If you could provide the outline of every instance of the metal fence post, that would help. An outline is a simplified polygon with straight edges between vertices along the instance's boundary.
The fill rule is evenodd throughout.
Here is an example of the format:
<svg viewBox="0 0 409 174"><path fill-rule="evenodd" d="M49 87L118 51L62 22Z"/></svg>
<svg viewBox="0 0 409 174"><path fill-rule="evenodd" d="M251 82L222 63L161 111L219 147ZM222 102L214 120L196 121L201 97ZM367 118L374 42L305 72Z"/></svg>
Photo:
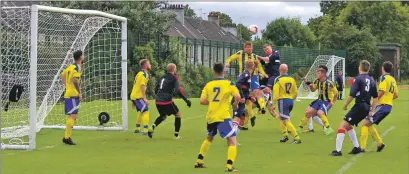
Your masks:
<svg viewBox="0 0 409 174"><path fill-rule="evenodd" d="M194 57L193 64L195 67L196 63L197 51L197 41L196 43L197 39L195 37L194 42L194 47L193 52L194 50Z"/></svg>
<svg viewBox="0 0 409 174"><path fill-rule="evenodd" d="M219 41L217 41L216 44L216 62L218 62L219 56Z"/></svg>
<svg viewBox="0 0 409 174"><path fill-rule="evenodd" d="M188 38L185 38L185 46L186 48L185 49L186 53L185 51L186 59L186 64L188 64L189 63L188 58ZM190 67L190 64L189 65Z"/></svg>
<svg viewBox="0 0 409 174"><path fill-rule="evenodd" d="M211 63L212 57L212 42L210 39L209 44L209 68L213 67L211 65L213 64Z"/></svg>
<svg viewBox="0 0 409 174"><path fill-rule="evenodd" d="M202 66L204 66L204 44L205 44L204 40L202 40L202 44L201 49L202 51L201 58L202 62L201 60L202 63Z"/></svg>

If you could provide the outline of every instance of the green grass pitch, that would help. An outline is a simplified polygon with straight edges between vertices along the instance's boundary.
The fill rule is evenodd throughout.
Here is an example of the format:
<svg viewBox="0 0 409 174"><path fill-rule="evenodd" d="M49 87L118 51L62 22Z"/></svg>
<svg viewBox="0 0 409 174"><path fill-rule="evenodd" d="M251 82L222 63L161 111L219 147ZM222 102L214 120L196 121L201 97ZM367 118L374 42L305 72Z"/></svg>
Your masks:
<svg viewBox="0 0 409 174"><path fill-rule="evenodd" d="M220 173L224 172L227 153L226 141L217 136L205 160L208 169L197 169L193 167L201 144L206 134L206 128L205 117L206 107L199 105L198 99L192 99L193 104L192 108L187 108L184 102L179 100L176 101L183 115L181 133L183 140L173 140L173 116L169 117L156 131L153 139L137 134L133 134L136 113L129 101L129 130L125 132L109 131L74 131L72 136L78 146L67 146L60 143L64 130L43 130L37 134L37 149L33 151L24 151L10 150L2 151L2 174L53 174L57 173L74 174L112 174L151 173L157 174L174 173ZM382 153L377 153L371 137L369 137L367 153L357 156L346 154L353 148L347 134L343 147L344 157L331 157L327 155L335 148L335 134L327 137L315 123L315 133L301 133L302 144L278 143L281 138L278 121L267 115L258 115L256 126L248 131L241 131L238 136L239 143L238 154L235 165L240 173L278 173L293 174L297 173L308 174L329 174L341 172L351 174L376 173L409 173L408 165L409 161L408 152L409 144L408 140L409 90L401 89L400 96L395 102L392 113L377 127L380 134L386 134L383 139L387 146ZM344 100L337 102L330 112L328 117L332 126L335 130L346 113L342 108ZM305 109L310 101L305 100L295 103L291 118L294 125L298 125ZM150 106L150 122L154 121L158 115L155 105L151 100ZM356 130L359 140L360 126Z"/></svg>

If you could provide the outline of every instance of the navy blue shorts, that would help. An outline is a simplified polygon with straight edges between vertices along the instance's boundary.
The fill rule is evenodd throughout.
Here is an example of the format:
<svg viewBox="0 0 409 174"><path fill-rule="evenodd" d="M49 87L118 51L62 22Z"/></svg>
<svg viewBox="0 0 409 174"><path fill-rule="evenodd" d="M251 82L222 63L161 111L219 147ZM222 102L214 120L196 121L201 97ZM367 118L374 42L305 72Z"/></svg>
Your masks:
<svg viewBox="0 0 409 174"><path fill-rule="evenodd" d="M331 103L328 101L323 101L316 99L318 100L314 100L310 105L310 107L311 107L318 111L320 110L324 112L325 115L328 115L328 113L331 108L329 105Z"/></svg>
<svg viewBox="0 0 409 174"><path fill-rule="evenodd" d="M207 124L207 128L208 136L210 136L214 137L217 133L219 130L220 134L219 135L223 138L227 138L236 136L237 134L236 130L233 128L233 124L231 119L226 119L222 122L217 122L209 124Z"/></svg>
<svg viewBox="0 0 409 174"><path fill-rule="evenodd" d="M267 87L271 88L269 89L273 88L274 82L277 77L278 76L270 76L268 79Z"/></svg>
<svg viewBox="0 0 409 174"><path fill-rule="evenodd" d="M350 124L351 125L353 125L358 126L358 125L368 114L370 110L370 105L366 103L356 103L346 115L345 114L344 120Z"/></svg>
<svg viewBox="0 0 409 174"><path fill-rule="evenodd" d="M137 110L137 111L141 112L145 112L148 111L148 105L146 105L143 99L135 99L137 100L132 100L133 103Z"/></svg>
<svg viewBox="0 0 409 174"><path fill-rule="evenodd" d="M233 111L233 117L236 117L241 118L245 116L245 105L244 103L240 103L239 102L237 111Z"/></svg>
<svg viewBox="0 0 409 174"><path fill-rule="evenodd" d="M278 100L278 107L280 118L281 120L285 120L290 119L290 114L293 108L293 104L294 104L292 99L282 99Z"/></svg>
<svg viewBox="0 0 409 174"><path fill-rule="evenodd" d="M257 90L255 89L260 89L260 85L258 75L252 75L251 78L250 87L252 91Z"/></svg>
<svg viewBox="0 0 409 174"><path fill-rule="evenodd" d="M78 114L79 106L80 102L78 97L75 97L71 98L66 98L65 101L65 114L68 115L74 114Z"/></svg>
<svg viewBox="0 0 409 174"><path fill-rule="evenodd" d="M379 105L375 108L375 112L372 118L372 120L371 121L368 115L365 119L369 120L372 124L376 124L377 125L391 112L392 108L392 106L390 105Z"/></svg>
<svg viewBox="0 0 409 174"><path fill-rule="evenodd" d="M240 97L242 98L249 99L250 94L250 90L248 89L240 89L240 92L241 96Z"/></svg>

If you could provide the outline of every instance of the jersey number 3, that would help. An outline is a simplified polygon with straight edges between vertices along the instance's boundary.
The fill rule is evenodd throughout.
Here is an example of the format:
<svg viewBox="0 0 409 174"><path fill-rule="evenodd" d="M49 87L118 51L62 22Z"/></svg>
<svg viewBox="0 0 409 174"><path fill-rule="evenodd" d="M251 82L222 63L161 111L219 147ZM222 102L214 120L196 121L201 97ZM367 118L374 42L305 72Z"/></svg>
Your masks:
<svg viewBox="0 0 409 174"><path fill-rule="evenodd" d="M220 91L220 87L214 87L213 89L213 93L214 91L216 93L213 99L213 102L219 102L218 95L219 97Z"/></svg>
<svg viewBox="0 0 409 174"><path fill-rule="evenodd" d="M370 89L370 80L369 79L365 79L366 83L365 90L366 91L368 92Z"/></svg>

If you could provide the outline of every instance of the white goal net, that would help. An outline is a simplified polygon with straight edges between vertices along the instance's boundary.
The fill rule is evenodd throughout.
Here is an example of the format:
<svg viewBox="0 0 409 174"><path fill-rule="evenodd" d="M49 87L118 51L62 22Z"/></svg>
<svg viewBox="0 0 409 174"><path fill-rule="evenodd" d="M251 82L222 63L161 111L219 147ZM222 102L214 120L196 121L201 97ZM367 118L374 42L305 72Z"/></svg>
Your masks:
<svg viewBox="0 0 409 174"><path fill-rule="evenodd" d="M67 117L64 112L64 100L63 95L65 88L60 76L61 72L69 65L73 63L73 52L80 50L84 51L85 60L82 66L81 88L83 99L80 105L79 114L74 129L95 130L127 130L127 86L126 74L127 70L126 59L127 52L126 47L126 18L91 10L78 10L34 5L30 7L1 7L1 31L0 35L1 43L1 76L2 88L1 131L2 149L35 149L35 137L37 132L44 128L65 128L65 121ZM109 113L110 119L108 123L100 125L97 116L102 112ZM10 96L20 95L18 100L10 100Z"/></svg>
<svg viewBox="0 0 409 174"><path fill-rule="evenodd" d="M328 67L328 71L327 74L328 78L334 82L335 84L336 77L338 74L338 72L342 72L342 78L344 86L345 84L345 58L340 57L332 55L319 55L315 60L310 69L306 75L307 80L311 82L315 80L316 78L316 70L320 65L324 65ZM303 80L298 90L298 94L297 99L317 99L318 97L318 91L312 92L310 90L308 86L308 84L307 86ZM344 89L342 96L344 96L345 91Z"/></svg>

